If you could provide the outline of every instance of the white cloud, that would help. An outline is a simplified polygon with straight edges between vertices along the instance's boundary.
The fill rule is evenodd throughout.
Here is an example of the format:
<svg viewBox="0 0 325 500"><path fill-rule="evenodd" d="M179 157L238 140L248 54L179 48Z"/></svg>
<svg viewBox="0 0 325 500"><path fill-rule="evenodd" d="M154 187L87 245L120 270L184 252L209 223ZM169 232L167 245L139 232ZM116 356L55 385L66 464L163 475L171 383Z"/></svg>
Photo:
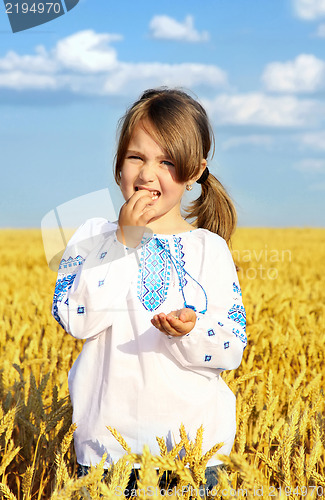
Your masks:
<svg viewBox="0 0 325 500"><path fill-rule="evenodd" d="M304 147L310 149L317 151L325 151L325 130L321 130L319 131L302 134L299 138L299 144Z"/></svg>
<svg viewBox="0 0 325 500"><path fill-rule="evenodd" d="M321 38L325 38L325 24L320 24L318 27L317 32L316 30L315 36Z"/></svg>
<svg viewBox="0 0 325 500"><path fill-rule="evenodd" d="M58 88L56 80L52 75L41 74L33 73L27 74L23 72L18 70L14 70L7 73L0 73L0 88L2 87L9 88L17 90L23 90L34 89L38 90L45 89L53 90Z"/></svg>
<svg viewBox="0 0 325 500"><path fill-rule="evenodd" d="M276 127L301 127L317 123L323 119L325 111L325 104L315 100L299 99L292 96L270 96L260 93L250 93L233 95L222 94L211 100L202 100L214 122L221 124L242 125L256 125Z"/></svg>
<svg viewBox="0 0 325 500"><path fill-rule="evenodd" d="M282 63L283 62L273 62L267 65L262 75L262 79L267 90L279 92L313 92L325 87L325 62L310 54L300 54L295 60Z"/></svg>
<svg viewBox="0 0 325 500"><path fill-rule="evenodd" d="M118 60L117 52L109 43L120 39L120 35L99 34L91 30L85 30L60 40L52 50L48 51L42 46L36 47L34 55L19 55L12 51L8 52L0 61L0 87L16 89L65 89L77 93L92 95L126 94L132 91L137 92L151 86L171 85L175 86L196 87L202 85L214 88L223 88L228 85L226 72L214 65L190 63L177 64L147 63L129 63Z"/></svg>
<svg viewBox="0 0 325 500"><path fill-rule="evenodd" d="M115 68L117 64L117 55L116 50L108 45L111 42L121 40L122 36L114 34L98 34L91 30L85 30L60 40L57 44L53 52L55 59L65 67L71 69L83 72L100 72L109 71Z"/></svg>
<svg viewBox="0 0 325 500"><path fill-rule="evenodd" d="M321 17L325 17L325 0L292 0L294 9L298 17L307 20L312 20L317 19Z"/></svg>
<svg viewBox="0 0 325 500"><path fill-rule="evenodd" d="M58 69L58 65L56 60L50 57L50 55L43 46L37 46L35 49L36 55L18 55L13 51L9 51L0 61L0 71L6 72L19 71L30 73L55 73Z"/></svg>
<svg viewBox="0 0 325 500"><path fill-rule="evenodd" d="M295 164L294 167L297 171L298 170L302 172L319 174L317 173L325 173L325 161L324 159L312 158L307 158L309 159L304 159Z"/></svg>
<svg viewBox="0 0 325 500"><path fill-rule="evenodd" d="M192 15L187 15L183 22L179 22L173 18L166 15L157 15L152 18L149 26L150 30L150 34L153 38L160 39L181 41L190 42L204 42L208 40L210 35L205 30L200 33L194 28L194 20Z"/></svg>
<svg viewBox="0 0 325 500"><path fill-rule="evenodd" d="M227 150L244 146L249 145L255 146L259 146L269 148L275 140L271 136L267 135L249 135L247 136L234 136L227 139L221 145L222 149Z"/></svg>

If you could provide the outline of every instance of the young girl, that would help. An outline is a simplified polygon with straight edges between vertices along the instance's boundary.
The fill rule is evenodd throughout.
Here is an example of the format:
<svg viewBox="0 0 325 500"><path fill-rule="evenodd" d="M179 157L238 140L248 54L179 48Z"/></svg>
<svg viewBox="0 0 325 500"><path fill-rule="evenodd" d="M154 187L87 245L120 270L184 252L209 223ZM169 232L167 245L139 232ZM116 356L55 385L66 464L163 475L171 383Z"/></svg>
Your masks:
<svg viewBox="0 0 325 500"><path fill-rule="evenodd" d="M87 339L69 374L69 387L73 408L73 421L78 424L74 439L78 463L82 466L96 465L107 452L106 467L120 458L125 452L108 430L107 425L117 429L135 453L141 453L146 443L153 454L160 454L156 437L164 437L168 450L179 440L179 426L183 423L190 439L194 439L198 428L204 426L203 454L219 441L224 443L219 453L230 454L235 434L235 397L220 376L221 371L238 368L247 342L245 333L246 317L235 267L227 244L235 228L236 216L234 206L221 184L208 170L207 161L213 135L206 113L199 103L182 91L170 89L147 90L128 111L122 122L115 164L115 178L126 201L121 208L117 225L100 218L87 220L76 232L70 241L60 264L53 305L53 315L66 331L78 339ZM193 226L181 216L181 200L185 190L190 190L196 181L201 185L202 193L188 212L188 217L196 219ZM207 475L221 462L213 457L208 464Z"/></svg>

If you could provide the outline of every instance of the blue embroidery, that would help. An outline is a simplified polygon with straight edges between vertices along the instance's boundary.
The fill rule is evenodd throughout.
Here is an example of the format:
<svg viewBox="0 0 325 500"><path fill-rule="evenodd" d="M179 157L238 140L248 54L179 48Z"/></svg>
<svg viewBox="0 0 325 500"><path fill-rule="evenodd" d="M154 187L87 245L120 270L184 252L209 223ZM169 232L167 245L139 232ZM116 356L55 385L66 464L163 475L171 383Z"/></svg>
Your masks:
<svg viewBox="0 0 325 500"><path fill-rule="evenodd" d="M179 279L179 288L180 292L181 290L187 283L185 276L184 268L185 262L183 259L184 255L183 249L183 245L181 243L181 238L179 237L174 237L174 245L176 256L176 266L177 272Z"/></svg>
<svg viewBox="0 0 325 500"><path fill-rule="evenodd" d="M64 328L64 326L60 319L58 312L58 308L57 303L62 301L65 295L72 285L77 274L71 274L65 275L63 279L58 279L56 283L55 288L53 300L53 316L58 323Z"/></svg>
<svg viewBox="0 0 325 500"><path fill-rule="evenodd" d="M54 305L53 303L53 316L55 319L60 325L64 330L65 328L62 322L61 321L60 317L58 313L58 307L56 302Z"/></svg>
<svg viewBox="0 0 325 500"><path fill-rule="evenodd" d="M106 250L105 252L102 252L99 257L101 259L103 259L107 254Z"/></svg>
<svg viewBox="0 0 325 500"><path fill-rule="evenodd" d="M246 347L247 344L247 337L245 333L246 332L241 332L237 329L233 328L231 332L243 342Z"/></svg>
<svg viewBox="0 0 325 500"><path fill-rule="evenodd" d="M208 330L208 336L214 336L215 334L214 330L213 329L209 329L211 330Z"/></svg>
<svg viewBox="0 0 325 500"><path fill-rule="evenodd" d="M219 322L218 321L218 325L222 327L223 325L224 327L223 323Z"/></svg>
<svg viewBox="0 0 325 500"><path fill-rule="evenodd" d="M229 340L228 342L224 342L224 349L225 349L229 348Z"/></svg>
<svg viewBox="0 0 325 500"><path fill-rule="evenodd" d="M230 309L228 312L228 318L240 324L240 325L245 331L246 323L246 313L244 308L242 305L238 305L234 304Z"/></svg>
<svg viewBox="0 0 325 500"><path fill-rule="evenodd" d="M104 284L104 280L100 280L98 283L98 287L102 286Z"/></svg>
<svg viewBox="0 0 325 500"><path fill-rule="evenodd" d="M241 296L242 296L242 293L240 287L238 286L237 285L234 281L233 283L233 291L235 292Z"/></svg>
<svg viewBox="0 0 325 500"><path fill-rule="evenodd" d="M77 310L77 314L82 314L86 311L85 310L84 306L78 306Z"/></svg>
<svg viewBox="0 0 325 500"><path fill-rule="evenodd" d="M138 284L138 288L137 295L146 310L152 311L156 309L165 301L170 281L171 267L170 259L167 253L157 238L152 238L146 245L142 246L142 253L140 261L141 265L139 269ZM164 242L165 249L169 250L168 240Z"/></svg>
<svg viewBox="0 0 325 500"><path fill-rule="evenodd" d="M242 305L238 305L234 304L230 310L228 312L228 318L239 324L239 326L242 328L242 332L238 329L233 328L232 331L245 345L246 346L247 345L246 326L246 313L244 308Z"/></svg>
<svg viewBox="0 0 325 500"><path fill-rule="evenodd" d="M69 299L67 298L65 302L64 303L64 304L69 305Z"/></svg>
<svg viewBox="0 0 325 500"><path fill-rule="evenodd" d="M71 256L67 259L62 259L59 266L59 270L61 269L65 269L69 267L77 266L83 264L84 260L79 254L77 257L73 258Z"/></svg>
<svg viewBox="0 0 325 500"><path fill-rule="evenodd" d="M205 361L210 361L212 357L211 355L205 355Z"/></svg>
<svg viewBox="0 0 325 500"><path fill-rule="evenodd" d="M61 302L63 298L66 293L71 287L73 283L76 276L76 274L68 274L70 275L65 275L63 279L58 279L55 286L54 297L53 301L56 305L57 302Z"/></svg>

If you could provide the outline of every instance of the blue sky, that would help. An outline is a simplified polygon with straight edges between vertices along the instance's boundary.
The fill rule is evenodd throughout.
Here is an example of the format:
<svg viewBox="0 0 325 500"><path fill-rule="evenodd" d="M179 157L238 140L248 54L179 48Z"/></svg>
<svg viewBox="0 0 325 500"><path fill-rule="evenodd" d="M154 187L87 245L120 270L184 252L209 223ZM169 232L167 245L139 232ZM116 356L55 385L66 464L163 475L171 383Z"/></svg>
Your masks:
<svg viewBox="0 0 325 500"><path fill-rule="evenodd" d="M112 2L108 0L80 0L78 5L63 16L39 27L13 34L5 10L4 3L0 3L0 150L1 168L0 227L40 227L44 216L56 207L87 194L108 188L117 214L122 200L112 176L112 163L115 151L117 120L145 88L162 85L181 86L194 92L205 106L211 119L216 137L216 151L209 168L228 189L237 206L239 226L298 227L324 227L325 204L325 0L212 0L199 2L190 0L166 1L159 3L146 0ZM96 194L85 199L84 216L94 216ZM99 215L105 215L103 198L98 194Z"/></svg>

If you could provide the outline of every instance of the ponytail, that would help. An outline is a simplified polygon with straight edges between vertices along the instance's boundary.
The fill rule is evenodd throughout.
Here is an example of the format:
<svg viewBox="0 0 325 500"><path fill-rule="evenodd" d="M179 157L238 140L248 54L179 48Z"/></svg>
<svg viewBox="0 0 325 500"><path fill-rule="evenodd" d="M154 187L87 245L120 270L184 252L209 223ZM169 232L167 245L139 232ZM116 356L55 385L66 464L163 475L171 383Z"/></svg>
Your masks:
<svg viewBox="0 0 325 500"><path fill-rule="evenodd" d="M237 220L236 209L229 195L221 183L210 173L207 178L201 185L202 191L198 199L194 200L186 210L187 214L186 219L195 219L193 225L198 228L203 228L215 233L224 238L228 246L235 229Z"/></svg>

